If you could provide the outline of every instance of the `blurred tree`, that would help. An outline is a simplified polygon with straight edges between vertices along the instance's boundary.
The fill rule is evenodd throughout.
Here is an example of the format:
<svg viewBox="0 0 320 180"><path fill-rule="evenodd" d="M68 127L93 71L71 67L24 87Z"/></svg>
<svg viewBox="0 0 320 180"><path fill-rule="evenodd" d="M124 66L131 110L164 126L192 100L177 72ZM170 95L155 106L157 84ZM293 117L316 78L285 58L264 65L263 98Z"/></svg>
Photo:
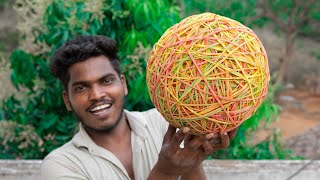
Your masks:
<svg viewBox="0 0 320 180"><path fill-rule="evenodd" d="M320 1L312 0L259 0L258 6L262 9L261 15L269 19L274 22L277 26L285 35L286 39L286 43L285 50L283 54L280 59L279 73L276 80L276 83L282 83L284 79L287 66L291 59L294 51L294 47L296 36L297 38L298 33L310 31L310 21L320 21Z"/></svg>

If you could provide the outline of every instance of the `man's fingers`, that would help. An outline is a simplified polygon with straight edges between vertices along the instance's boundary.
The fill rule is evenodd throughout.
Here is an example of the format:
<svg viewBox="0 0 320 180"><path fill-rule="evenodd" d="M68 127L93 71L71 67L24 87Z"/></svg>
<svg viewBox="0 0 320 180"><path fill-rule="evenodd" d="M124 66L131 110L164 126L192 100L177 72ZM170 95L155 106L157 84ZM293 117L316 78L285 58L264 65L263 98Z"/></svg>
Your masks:
<svg viewBox="0 0 320 180"><path fill-rule="evenodd" d="M192 140L195 136L196 135L193 135L189 133L188 133L185 138L184 140L184 144L186 144Z"/></svg>
<svg viewBox="0 0 320 180"><path fill-rule="evenodd" d="M184 128L181 128L178 132L174 134L171 140L170 147L172 151L177 151L180 147L180 145L185 138L188 133L189 133L190 129L191 128L186 127L182 127Z"/></svg>
<svg viewBox="0 0 320 180"><path fill-rule="evenodd" d="M232 140L234 138L237 132L238 128L236 128L234 129L229 132L228 131L229 139Z"/></svg>
<svg viewBox="0 0 320 180"><path fill-rule="evenodd" d="M206 156L209 156L214 150L212 146L208 140L207 140L203 142L202 147Z"/></svg>
<svg viewBox="0 0 320 180"><path fill-rule="evenodd" d="M222 134L221 135L221 146L222 148L226 148L230 145L230 141L229 138L228 133L224 133Z"/></svg>
<svg viewBox="0 0 320 180"><path fill-rule="evenodd" d="M163 144L169 143L176 132L176 128L174 126L170 125L169 125L166 133L163 140Z"/></svg>
<svg viewBox="0 0 320 180"><path fill-rule="evenodd" d="M187 143L185 144L183 152L184 151L186 153L191 153L189 152L196 154L196 151L197 153L199 147L202 145L205 140L205 137L203 136L195 136L194 138Z"/></svg>

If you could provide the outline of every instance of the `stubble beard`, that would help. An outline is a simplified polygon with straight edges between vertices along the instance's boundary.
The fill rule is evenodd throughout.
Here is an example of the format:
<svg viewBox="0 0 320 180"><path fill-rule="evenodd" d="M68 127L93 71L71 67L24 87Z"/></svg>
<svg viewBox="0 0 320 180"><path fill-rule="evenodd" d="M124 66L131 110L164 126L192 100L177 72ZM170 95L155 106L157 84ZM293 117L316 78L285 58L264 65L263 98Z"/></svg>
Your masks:
<svg viewBox="0 0 320 180"><path fill-rule="evenodd" d="M74 114L79 122L83 124L81 125L86 129L92 132L103 133L107 133L107 134L113 131L118 125L121 121L123 116L124 116L124 110L125 98L123 98L123 103L120 108L120 113L116 119L116 121L111 125L99 128L95 127L91 127L86 124L83 120L74 110L72 106L71 107L74 113Z"/></svg>

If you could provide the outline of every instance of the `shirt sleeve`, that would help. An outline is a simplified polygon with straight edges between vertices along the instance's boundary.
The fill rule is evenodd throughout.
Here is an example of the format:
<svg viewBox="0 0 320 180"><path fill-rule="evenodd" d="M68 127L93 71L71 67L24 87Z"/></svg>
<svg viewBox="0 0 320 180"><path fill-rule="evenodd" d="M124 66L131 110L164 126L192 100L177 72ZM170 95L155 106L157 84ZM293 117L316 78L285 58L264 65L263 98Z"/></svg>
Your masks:
<svg viewBox="0 0 320 180"><path fill-rule="evenodd" d="M41 170L40 174L41 180L85 180L89 179L77 166L76 164L72 164L71 162L68 162L67 158L63 158L58 156L53 156L51 155L50 157L46 157L43 161L41 165Z"/></svg>

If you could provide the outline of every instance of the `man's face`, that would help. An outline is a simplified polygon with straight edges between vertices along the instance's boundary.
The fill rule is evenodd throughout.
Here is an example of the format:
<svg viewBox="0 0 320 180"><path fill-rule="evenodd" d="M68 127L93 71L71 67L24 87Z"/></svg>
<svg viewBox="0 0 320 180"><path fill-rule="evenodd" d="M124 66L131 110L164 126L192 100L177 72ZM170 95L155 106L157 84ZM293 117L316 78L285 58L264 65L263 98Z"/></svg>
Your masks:
<svg viewBox="0 0 320 180"><path fill-rule="evenodd" d="M68 83L68 92L64 91L63 94L64 103L69 111L73 111L77 117L83 124L85 128L95 131L104 131L108 132L115 128L119 122L125 118L123 112L125 97L128 93L125 79L123 75L119 76L112 66L108 58L103 56L89 58L88 60L74 64L69 69L70 79Z"/></svg>

